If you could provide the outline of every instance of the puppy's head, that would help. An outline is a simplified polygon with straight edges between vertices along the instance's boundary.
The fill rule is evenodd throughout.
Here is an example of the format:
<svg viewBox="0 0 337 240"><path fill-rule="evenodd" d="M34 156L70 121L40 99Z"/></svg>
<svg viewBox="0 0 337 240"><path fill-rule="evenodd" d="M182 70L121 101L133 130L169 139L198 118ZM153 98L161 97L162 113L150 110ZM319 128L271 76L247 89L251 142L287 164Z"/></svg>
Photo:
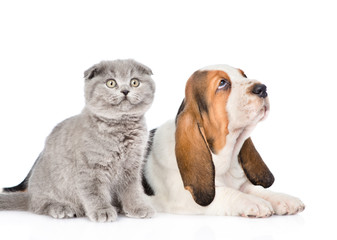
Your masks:
<svg viewBox="0 0 337 240"><path fill-rule="evenodd" d="M242 70L225 65L218 65L204 68L194 73L188 80L186 85L185 98L179 110L176 121L177 125L176 132L176 155L179 169L186 189L190 191L195 201L202 206L207 206L213 201L215 194L215 188L214 184L215 172L211 153L216 154L226 146L226 136L231 132L239 131L247 127L256 125L261 120L265 118L269 110L269 103L266 90L266 86L253 79L248 79L245 75Z"/></svg>
<svg viewBox="0 0 337 240"><path fill-rule="evenodd" d="M202 115L202 120L208 119L207 125L214 127L216 123L226 123L227 127L227 131L234 131L242 129L255 124L266 117L269 111L269 101L266 86L255 80L247 78L243 71L226 65L217 65L203 68L195 73L189 80L186 87L186 93L193 99L197 102L203 102L202 104L205 110ZM202 99L198 99L194 96L199 95L203 92ZM200 74L204 74L202 78L194 78Z"/></svg>

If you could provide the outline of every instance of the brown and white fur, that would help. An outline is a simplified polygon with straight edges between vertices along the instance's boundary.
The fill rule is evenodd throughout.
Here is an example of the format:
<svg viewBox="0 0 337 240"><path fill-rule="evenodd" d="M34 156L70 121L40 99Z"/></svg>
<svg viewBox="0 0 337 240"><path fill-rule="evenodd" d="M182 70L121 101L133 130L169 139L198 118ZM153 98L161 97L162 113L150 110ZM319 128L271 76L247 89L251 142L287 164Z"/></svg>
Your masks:
<svg viewBox="0 0 337 240"><path fill-rule="evenodd" d="M269 102L265 86L257 81L246 77L242 70L225 65L216 65L207 67L195 72L187 82L184 100L179 110L176 120L169 121L151 132L144 170L143 185L150 201L157 211L181 214L201 214L258 217L267 217L273 215L295 214L304 210L304 204L297 198L284 194L272 192L262 187L269 187L275 179L256 150L249 136L256 125L267 116L269 109Z"/></svg>

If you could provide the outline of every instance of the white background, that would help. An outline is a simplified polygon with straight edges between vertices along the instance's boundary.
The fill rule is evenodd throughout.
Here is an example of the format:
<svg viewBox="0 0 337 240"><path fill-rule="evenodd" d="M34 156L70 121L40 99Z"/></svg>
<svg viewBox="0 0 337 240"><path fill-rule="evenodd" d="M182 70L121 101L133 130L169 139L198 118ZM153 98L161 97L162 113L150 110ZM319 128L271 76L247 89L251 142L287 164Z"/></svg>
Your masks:
<svg viewBox="0 0 337 240"><path fill-rule="evenodd" d="M44 145L45 138L57 123L80 112L83 106L83 72L92 65L102 60L111 60L121 58L133 58L152 68L157 86L156 97L153 105L147 114L148 128L154 128L174 117L184 96L184 85L190 75L196 70L206 65L224 63L243 69L249 78L255 78L267 85L271 103L271 111L268 119L259 125L251 137L262 156L276 177L272 190L285 192L299 197L305 202L307 209L297 216L275 216L265 219L248 219L236 217L190 216L158 214L152 219L145 220L131 219L121 216L116 223L98 224L85 219L57 220L24 212L0 212L0 225L1 239L223 239L336 239L335 222L337 198L336 193L336 95L337 79L336 74L337 38L336 34L337 10L332 1L126 1L31 1L1 1L0 9L0 187L17 185L25 177Z"/></svg>

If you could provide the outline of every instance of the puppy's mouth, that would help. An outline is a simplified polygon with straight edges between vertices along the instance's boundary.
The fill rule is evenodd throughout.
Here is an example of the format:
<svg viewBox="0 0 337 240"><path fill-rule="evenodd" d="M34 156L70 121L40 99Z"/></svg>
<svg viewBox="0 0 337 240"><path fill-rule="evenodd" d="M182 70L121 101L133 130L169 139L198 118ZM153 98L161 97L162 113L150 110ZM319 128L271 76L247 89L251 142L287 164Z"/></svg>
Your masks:
<svg viewBox="0 0 337 240"><path fill-rule="evenodd" d="M262 110L262 117L260 121L262 121L266 119L269 114L270 109L270 105L268 99L265 99L265 102L263 106L261 112Z"/></svg>

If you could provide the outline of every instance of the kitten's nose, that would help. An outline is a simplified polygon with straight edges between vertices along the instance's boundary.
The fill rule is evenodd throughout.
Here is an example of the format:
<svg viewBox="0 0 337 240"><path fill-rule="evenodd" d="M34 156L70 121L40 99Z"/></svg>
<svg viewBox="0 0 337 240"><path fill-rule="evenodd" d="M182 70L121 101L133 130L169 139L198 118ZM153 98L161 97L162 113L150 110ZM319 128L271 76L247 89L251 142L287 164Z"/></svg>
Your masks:
<svg viewBox="0 0 337 240"><path fill-rule="evenodd" d="M128 95L129 91L127 90L122 90L121 93L123 93L126 97Z"/></svg>

